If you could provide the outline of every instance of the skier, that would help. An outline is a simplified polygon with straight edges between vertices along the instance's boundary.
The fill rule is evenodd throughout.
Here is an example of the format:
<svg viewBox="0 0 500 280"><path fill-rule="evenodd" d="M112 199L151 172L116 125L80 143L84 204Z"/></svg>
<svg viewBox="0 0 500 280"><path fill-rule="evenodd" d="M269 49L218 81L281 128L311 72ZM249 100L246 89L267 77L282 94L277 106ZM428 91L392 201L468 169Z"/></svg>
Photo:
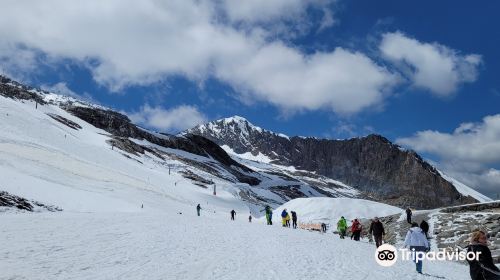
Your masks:
<svg viewBox="0 0 500 280"><path fill-rule="evenodd" d="M230 212L231 214L231 220L235 220L235 217L236 213L234 209Z"/></svg>
<svg viewBox="0 0 500 280"><path fill-rule="evenodd" d="M383 225L379 220L378 217L375 217L370 226L369 231L370 234L373 234L375 242L377 249L381 244L382 246L383 235L385 235L385 231Z"/></svg>
<svg viewBox="0 0 500 280"><path fill-rule="evenodd" d="M472 280L486 279L487 280L500 280L500 270L494 265L492 257L491 252L487 246L488 236L484 231L477 229L471 235L470 243L467 247L467 252L473 252L480 255L479 256L478 260L468 260L470 267L470 275Z"/></svg>
<svg viewBox="0 0 500 280"><path fill-rule="evenodd" d="M286 227L286 217L288 214L286 210L287 209L284 209L281 214L282 220L282 226L285 227Z"/></svg>
<svg viewBox="0 0 500 280"><path fill-rule="evenodd" d="M287 228L288 227L290 227L290 217L289 213L287 213L285 219Z"/></svg>
<svg viewBox="0 0 500 280"><path fill-rule="evenodd" d="M249 215L249 219L248 217L250 224L252 221L252 217L253 216Z"/></svg>
<svg viewBox="0 0 500 280"><path fill-rule="evenodd" d="M418 260L416 257L417 254L423 254L423 252L427 252L430 248L429 243L422 230L417 223L412 223L411 227L408 231L404 243L404 247L409 247L409 249L413 251L413 260L416 264L416 271L422 275L422 260Z"/></svg>
<svg viewBox="0 0 500 280"><path fill-rule="evenodd" d="M292 217L292 225L295 230L297 227L297 215L295 211L291 211Z"/></svg>
<svg viewBox="0 0 500 280"><path fill-rule="evenodd" d="M337 229L339 233L341 239L344 239L346 234L347 227L347 223L345 218L343 217L345 216L341 216L341 217L337 224Z"/></svg>
<svg viewBox="0 0 500 280"><path fill-rule="evenodd" d="M355 238L354 239L355 241L359 241L360 240L360 236L362 228L360 222L357 220L359 219L354 219L351 226L351 233L352 231L351 239Z"/></svg>
<svg viewBox="0 0 500 280"><path fill-rule="evenodd" d="M202 208L201 207L199 203L196 208L197 212L197 215L200 216L200 212Z"/></svg>
<svg viewBox="0 0 500 280"><path fill-rule="evenodd" d="M427 239L428 237L429 239L428 234L429 228L429 224L424 220L422 220L421 224L420 222L420 227L424 233Z"/></svg>
<svg viewBox="0 0 500 280"><path fill-rule="evenodd" d="M412 216L412 212L410 208L409 207L406 209L407 221L409 224L412 224L411 218Z"/></svg>

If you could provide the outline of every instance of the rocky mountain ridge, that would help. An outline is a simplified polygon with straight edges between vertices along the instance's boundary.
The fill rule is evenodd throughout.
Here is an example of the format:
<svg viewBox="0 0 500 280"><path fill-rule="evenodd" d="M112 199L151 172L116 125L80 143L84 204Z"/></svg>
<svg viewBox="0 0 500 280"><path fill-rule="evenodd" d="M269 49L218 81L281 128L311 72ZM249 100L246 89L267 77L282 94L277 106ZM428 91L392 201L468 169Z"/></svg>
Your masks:
<svg viewBox="0 0 500 280"><path fill-rule="evenodd" d="M436 169L425 161L415 152L402 149L382 136L373 134L365 137L342 140L334 140L300 137L296 136L290 137L268 131L255 126L242 117L233 117L215 121L187 130L186 133L197 134L209 139L222 146L227 146L237 154L248 153L255 155L262 154L269 158L273 163L285 166L292 166L298 169L315 173L344 183L357 189L371 199L402 207L413 207L423 209L477 202L475 198L463 195L449 182L442 177Z"/></svg>

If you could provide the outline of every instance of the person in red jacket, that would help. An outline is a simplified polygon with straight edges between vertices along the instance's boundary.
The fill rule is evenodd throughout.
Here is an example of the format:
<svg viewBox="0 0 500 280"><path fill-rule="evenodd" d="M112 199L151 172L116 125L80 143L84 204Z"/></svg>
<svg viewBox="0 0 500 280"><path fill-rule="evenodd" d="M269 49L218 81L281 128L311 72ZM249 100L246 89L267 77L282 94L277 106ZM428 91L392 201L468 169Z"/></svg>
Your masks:
<svg viewBox="0 0 500 280"><path fill-rule="evenodd" d="M360 240L360 236L362 228L360 222L359 223L358 219L354 219L351 226L351 233L352 231L351 239L355 239L353 240L358 241Z"/></svg>

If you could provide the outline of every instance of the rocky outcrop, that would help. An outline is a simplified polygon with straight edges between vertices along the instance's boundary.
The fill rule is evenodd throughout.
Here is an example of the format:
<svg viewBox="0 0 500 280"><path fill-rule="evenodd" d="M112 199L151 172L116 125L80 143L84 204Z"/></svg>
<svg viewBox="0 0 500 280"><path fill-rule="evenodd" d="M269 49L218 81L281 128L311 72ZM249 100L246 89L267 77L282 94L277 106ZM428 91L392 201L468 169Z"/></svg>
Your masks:
<svg viewBox="0 0 500 280"><path fill-rule="evenodd" d="M46 104L46 103L41 96L34 92L33 93L33 88L24 85L10 79L6 77L0 75L0 95L10 98L22 100L32 100L40 104Z"/></svg>
<svg viewBox="0 0 500 280"><path fill-rule="evenodd" d="M361 191L366 198L401 207L409 207L423 209L477 202L473 197L461 195L452 184L444 179L437 170L427 163L416 152L403 150L380 135L370 135L366 137L343 140L333 140L298 137L288 137L268 131L253 125L241 117L233 117L195 127L186 132L200 135L213 141L220 145L226 145L238 153L264 154L278 164L288 166L293 166L299 169L313 172L340 181Z"/></svg>
<svg viewBox="0 0 500 280"><path fill-rule="evenodd" d="M56 114L48 113L47 115L54 119L55 120L75 130L78 130L83 128L78 124L61 116Z"/></svg>
<svg viewBox="0 0 500 280"><path fill-rule="evenodd" d="M63 210L55 206L47 205L41 203L36 201L30 200L14 195L8 193L4 191L0 191L0 207L10 208L14 208L19 210L23 210L31 212L38 210L44 210L52 212L61 211ZM0 211L1 213L1 208Z"/></svg>

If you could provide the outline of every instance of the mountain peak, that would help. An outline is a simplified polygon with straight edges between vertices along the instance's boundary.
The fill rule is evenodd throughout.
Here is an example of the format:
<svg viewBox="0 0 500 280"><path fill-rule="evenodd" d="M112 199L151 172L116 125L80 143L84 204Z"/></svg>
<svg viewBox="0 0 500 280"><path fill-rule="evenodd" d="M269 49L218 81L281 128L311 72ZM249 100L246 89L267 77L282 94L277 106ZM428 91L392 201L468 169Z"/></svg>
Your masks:
<svg viewBox="0 0 500 280"><path fill-rule="evenodd" d="M250 123L246 118L236 115L233 115L235 116L225 118L223 119L218 120L218 121L222 121L221 120L225 122L237 122L237 123L241 122L245 123L244 122L251 124Z"/></svg>

